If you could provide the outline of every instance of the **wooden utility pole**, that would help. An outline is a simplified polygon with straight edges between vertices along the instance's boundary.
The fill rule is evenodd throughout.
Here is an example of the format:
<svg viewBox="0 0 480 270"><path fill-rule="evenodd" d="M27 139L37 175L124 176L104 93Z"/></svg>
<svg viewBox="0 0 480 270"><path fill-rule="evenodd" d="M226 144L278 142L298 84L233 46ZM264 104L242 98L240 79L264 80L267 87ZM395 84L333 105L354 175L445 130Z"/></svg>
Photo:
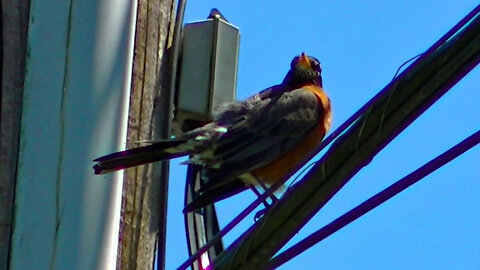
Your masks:
<svg viewBox="0 0 480 270"><path fill-rule="evenodd" d="M138 0L138 6L134 61L128 129L128 141L148 140L164 137L169 133L169 121L172 112L170 95L171 77L168 62L169 51L172 42L174 21L173 13L175 0ZM30 0L2 0L1 4L2 54L0 59L2 64L1 84L0 147L1 152L0 167L0 270L8 268L13 215L14 196L17 174L17 162L19 154L19 142L26 59L28 63L27 41L30 7ZM165 223L158 221L166 216L166 196L161 196L167 188L165 177L160 181L158 175L166 176L167 164L163 163L157 168L149 166L126 170L122 204L122 214L120 240L117 269L152 269L156 242L164 239ZM74 6L69 12L82 10L85 6ZM160 251L162 257L165 251ZM66 224L62 220L62 227Z"/></svg>
<svg viewBox="0 0 480 270"><path fill-rule="evenodd" d="M0 266L0 270L6 270L8 266L8 260L10 245L10 237L12 229L13 203L17 164L20 126L22 106L23 88L25 69L26 50L29 12L30 8L30 0L2 0L1 3L1 59L1 79L0 150Z"/></svg>
<svg viewBox="0 0 480 270"><path fill-rule="evenodd" d="M174 13L175 1L171 0L139 0L138 4L133 69L127 137L127 142L133 142L145 140L165 139L169 133L172 110L171 104L171 59L173 50L171 50L175 23ZM117 269L153 269L154 258L157 243L165 243L166 213L168 162L163 162L150 165L136 167L125 170L124 183L122 199L122 207L117 265ZM159 261L159 270L164 268L164 252L161 245L158 251ZM135 144L128 144L126 148L138 146Z"/></svg>

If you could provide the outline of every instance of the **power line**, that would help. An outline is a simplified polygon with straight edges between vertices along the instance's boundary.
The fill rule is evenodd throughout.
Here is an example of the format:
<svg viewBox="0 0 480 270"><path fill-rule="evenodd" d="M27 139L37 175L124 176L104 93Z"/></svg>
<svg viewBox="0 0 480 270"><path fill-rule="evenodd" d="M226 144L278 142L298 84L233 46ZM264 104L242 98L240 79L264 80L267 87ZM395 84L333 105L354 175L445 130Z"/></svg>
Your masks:
<svg viewBox="0 0 480 270"><path fill-rule="evenodd" d="M177 269L184 269L194 261L210 247L220 240L222 236L229 232L235 226L278 188L309 160L313 155L298 165L296 170L292 171L292 173L282 181L277 182L260 197L253 202L203 247L201 248ZM402 72L403 73L388 85L394 87L398 80L402 78L404 74L411 74L414 69L420 69L426 66L420 67L419 63L423 63L429 57L441 47L468 24L480 11L480 4L441 38L424 53L410 66ZM348 129L358 121L374 104L379 102L379 99L385 96L387 92L392 90L387 86L361 108L336 130L328 136L316 150L315 154L320 151ZM420 109L411 116L411 119L414 119L430 105L441 96L435 96ZM444 89L448 89L459 79L464 75L466 71L456 72L455 78L448 82L449 85L443 85ZM397 134L408 125L404 123L398 130ZM469 66L464 69L469 70L474 66ZM391 134L390 141L396 134ZM378 149L383 148L379 145ZM436 65L434 68L438 68Z"/></svg>
<svg viewBox="0 0 480 270"><path fill-rule="evenodd" d="M381 94L331 147L327 153L302 180L286 193L280 202L274 205L259 222L255 224L253 229L241 236L242 240L226 249L215 262L215 267L219 269L227 269L239 267L257 269L266 265L272 256L293 237L338 190L403 130L480 62L480 17L474 15L471 19L463 19L464 25L450 32L453 36L445 37L445 43L436 42L437 47L431 48L393 81L385 87ZM480 6L475 10L478 14Z"/></svg>
<svg viewBox="0 0 480 270"><path fill-rule="evenodd" d="M480 130L464 140L408 175L404 177L390 186L359 205L320 229L310 235L293 246L272 259L266 266L267 269L273 269L283 264L329 236L365 214L381 204L395 196L402 191L421 180L428 175L459 156L468 150L480 143Z"/></svg>

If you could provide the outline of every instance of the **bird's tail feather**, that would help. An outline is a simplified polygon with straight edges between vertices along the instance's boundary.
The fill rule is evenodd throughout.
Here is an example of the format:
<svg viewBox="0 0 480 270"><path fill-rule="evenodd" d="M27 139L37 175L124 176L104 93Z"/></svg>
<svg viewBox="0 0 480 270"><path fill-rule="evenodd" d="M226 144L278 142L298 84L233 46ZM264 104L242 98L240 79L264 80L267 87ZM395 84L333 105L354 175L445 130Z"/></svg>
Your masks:
<svg viewBox="0 0 480 270"><path fill-rule="evenodd" d="M193 201L186 205L183 211L185 213L193 211L206 206L213 203L227 198L243 191L249 188L243 184L241 180L236 181L231 181L227 184L216 187L205 191L200 193Z"/></svg>
<svg viewBox="0 0 480 270"><path fill-rule="evenodd" d="M140 147L114 153L100 157L93 161L98 162L93 167L95 174L102 174L135 166L136 166L162 160L170 159L187 155L186 151L178 150L176 147L186 142L186 140L169 140L163 141L156 142L150 145Z"/></svg>

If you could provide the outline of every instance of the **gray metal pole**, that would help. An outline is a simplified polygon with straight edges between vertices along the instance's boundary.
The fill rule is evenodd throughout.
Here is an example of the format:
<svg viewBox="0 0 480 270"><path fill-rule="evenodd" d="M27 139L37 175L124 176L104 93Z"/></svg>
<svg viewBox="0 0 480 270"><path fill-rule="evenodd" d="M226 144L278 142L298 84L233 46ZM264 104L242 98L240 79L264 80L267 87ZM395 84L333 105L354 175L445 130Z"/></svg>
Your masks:
<svg viewBox="0 0 480 270"><path fill-rule="evenodd" d="M131 72L133 19L135 1L121 0L102 0L68 1L55 0L48 2L39 2L31 6L23 106L15 199L15 219L10 252L10 269L115 269L121 192L121 173L104 176L95 176L92 171L92 159L102 153L110 152L124 146Z"/></svg>

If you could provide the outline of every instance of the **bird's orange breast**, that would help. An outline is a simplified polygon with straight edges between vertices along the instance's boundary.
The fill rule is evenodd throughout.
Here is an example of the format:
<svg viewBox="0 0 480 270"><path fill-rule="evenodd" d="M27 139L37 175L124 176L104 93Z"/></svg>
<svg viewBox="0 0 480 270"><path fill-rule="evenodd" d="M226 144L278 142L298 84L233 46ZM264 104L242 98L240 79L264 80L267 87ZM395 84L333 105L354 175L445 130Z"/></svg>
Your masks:
<svg viewBox="0 0 480 270"><path fill-rule="evenodd" d="M319 117L319 121L314 129L306 135L304 139L298 143L290 150L271 163L259 168L252 172L253 176L264 183L268 184L272 184L281 179L295 167L299 162L313 151L321 142L326 133L330 127L331 118L330 103L327 96L320 87L312 86L307 86L303 89L310 91L316 95L319 101L320 111L323 114Z"/></svg>

